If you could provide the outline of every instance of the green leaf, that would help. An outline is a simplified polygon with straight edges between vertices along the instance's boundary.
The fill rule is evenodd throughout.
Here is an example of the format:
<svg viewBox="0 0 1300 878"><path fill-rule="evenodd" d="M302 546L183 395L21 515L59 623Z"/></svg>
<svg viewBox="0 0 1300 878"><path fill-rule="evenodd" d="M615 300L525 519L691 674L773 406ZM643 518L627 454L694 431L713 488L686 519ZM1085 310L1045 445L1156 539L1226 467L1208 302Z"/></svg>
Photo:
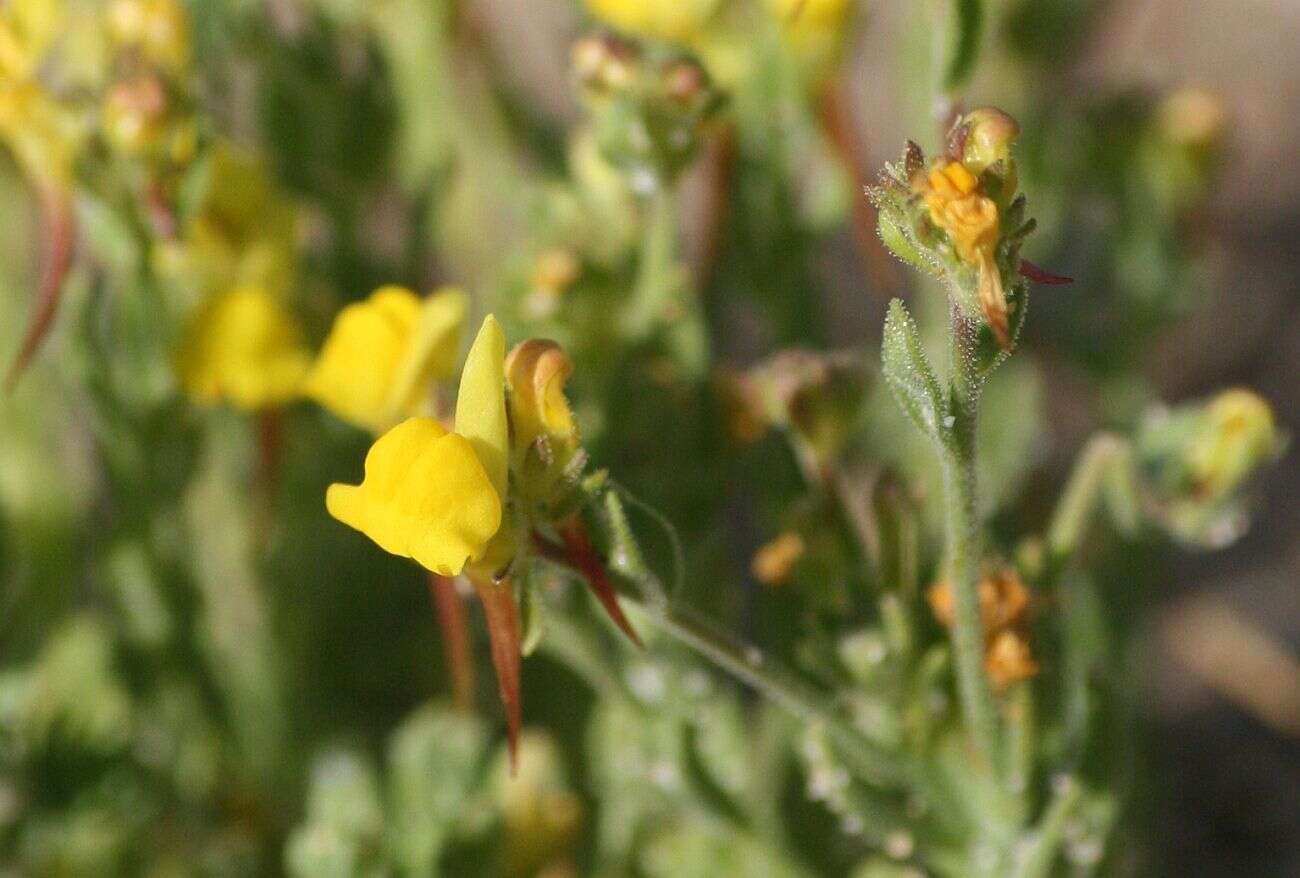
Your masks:
<svg viewBox="0 0 1300 878"><path fill-rule="evenodd" d="M891 302L885 323L882 347L883 377L899 404L922 432L936 442L944 442L952 427L944 394L924 352L916 325L899 299Z"/></svg>
<svg viewBox="0 0 1300 878"><path fill-rule="evenodd" d="M944 88L949 91L959 88L971 77L978 56L984 17L984 5L982 0L952 0L950 19L950 47L944 80Z"/></svg>

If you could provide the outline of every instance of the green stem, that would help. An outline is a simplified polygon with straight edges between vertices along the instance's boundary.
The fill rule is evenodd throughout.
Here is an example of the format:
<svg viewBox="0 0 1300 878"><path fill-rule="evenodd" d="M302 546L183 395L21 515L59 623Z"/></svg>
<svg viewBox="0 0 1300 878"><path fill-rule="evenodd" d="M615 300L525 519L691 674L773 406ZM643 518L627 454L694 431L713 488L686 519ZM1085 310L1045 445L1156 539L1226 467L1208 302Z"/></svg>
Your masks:
<svg viewBox="0 0 1300 878"><path fill-rule="evenodd" d="M1052 569L1059 569L1076 550L1091 520L1107 479L1117 466L1125 465L1130 449L1124 440L1112 434L1102 433L1091 438L1081 453L1054 513L1047 534L1047 546Z"/></svg>
<svg viewBox="0 0 1300 878"><path fill-rule="evenodd" d="M980 575L981 541L976 510L973 466L959 453L944 454L943 467L945 490L945 521L953 602L952 640L959 695L965 720L978 751L991 771L998 765L997 724L992 695L983 668L984 636L978 592Z"/></svg>
<svg viewBox="0 0 1300 878"><path fill-rule="evenodd" d="M979 586L983 547L976 497L975 434L982 377L976 373L975 359L970 354L972 327L953 303L949 323L951 359L951 423L946 426L940 452L945 490L945 525L953 603L952 640L959 696L965 721L975 744L989 771L996 774L1000 763L999 731L994 700L983 668L984 650L984 630L979 600Z"/></svg>
<svg viewBox="0 0 1300 878"><path fill-rule="evenodd" d="M1056 780L1053 798L1048 804L1038 828L1027 850L1013 874L1014 878L1048 878L1051 874L1069 820L1082 797L1082 786L1072 777L1065 776Z"/></svg>
<svg viewBox="0 0 1300 878"><path fill-rule="evenodd" d="M673 193L661 185L647 198L639 259L632 300L626 319L627 333L634 339L644 338L661 322L665 320L672 304L676 283L674 276L676 236L676 211Z"/></svg>

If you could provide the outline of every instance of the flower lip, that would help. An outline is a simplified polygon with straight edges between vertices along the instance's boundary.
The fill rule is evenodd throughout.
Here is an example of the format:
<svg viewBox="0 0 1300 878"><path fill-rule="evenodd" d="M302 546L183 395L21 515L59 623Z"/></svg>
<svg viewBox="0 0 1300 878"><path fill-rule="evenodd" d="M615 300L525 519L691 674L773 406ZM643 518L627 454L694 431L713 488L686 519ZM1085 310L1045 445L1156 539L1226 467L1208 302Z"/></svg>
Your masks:
<svg viewBox="0 0 1300 878"><path fill-rule="evenodd" d="M366 456L364 479L360 485L331 484L325 502L332 516L367 535L390 554L411 558L430 570L445 576L458 575L467 564L480 560L501 527L504 504L468 438L447 431L434 418L420 417L408 419L379 438Z"/></svg>

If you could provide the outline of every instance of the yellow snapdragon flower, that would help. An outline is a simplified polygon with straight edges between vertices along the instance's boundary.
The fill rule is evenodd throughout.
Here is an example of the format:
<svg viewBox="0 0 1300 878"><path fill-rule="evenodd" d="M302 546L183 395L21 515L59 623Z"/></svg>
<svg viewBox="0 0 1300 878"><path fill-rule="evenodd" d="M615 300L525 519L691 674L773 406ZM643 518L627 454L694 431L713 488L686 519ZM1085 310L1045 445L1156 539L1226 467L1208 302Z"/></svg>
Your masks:
<svg viewBox="0 0 1300 878"><path fill-rule="evenodd" d="M700 36L719 5L718 0L587 0L586 5L592 15L613 27L635 36L681 42L689 42Z"/></svg>
<svg viewBox="0 0 1300 878"><path fill-rule="evenodd" d="M917 175L912 189L922 195L933 224L946 233L961 261L974 267L978 274L977 297L983 312L1000 346L1008 349L1011 344L1006 301L1001 278L995 259L995 249L1000 235L1000 215L996 203L982 191L978 178L963 162L946 160Z"/></svg>
<svg viewBox="0 0 1300 878"><path fill-rule="evenodd" d="M468 303L466 294L450 287L439 291L423 301L409 289L387 285L376 290L366 301L348 305L339 313L304 387L305 394L345 421L378 434L402 419L417 413L429 382L449 377L453 372Z"/></svg>
<svg viewBox="0 0 1300 878"><path fill-rule="evenodd" d="M202 306L185 335L177 360L177 367L183 387L192 398L207 403L226 402L242 410L259 410L287 403L298 395L299 388L310 364L310 357L298 326L292 316L274 296L258 285L246 284L211 298Z"/></svg>
<svg viewBox="0 0 1300 878"><path fill-rule="evenodd" d="M505 339L497 320L487 316L471 348L463 372L456 407L455 430L449 433L436 419L422 417L410 418L380 437L366 456L364 481L359 485L331 484L325 501L330 515L367 535L388 553L411 558L433 572L446 576L458 575L469 564L495 564L498 553L488 551L501 530L507 488L509 436L505 397ZM508 535L495 540L497 547Z"/></svg>

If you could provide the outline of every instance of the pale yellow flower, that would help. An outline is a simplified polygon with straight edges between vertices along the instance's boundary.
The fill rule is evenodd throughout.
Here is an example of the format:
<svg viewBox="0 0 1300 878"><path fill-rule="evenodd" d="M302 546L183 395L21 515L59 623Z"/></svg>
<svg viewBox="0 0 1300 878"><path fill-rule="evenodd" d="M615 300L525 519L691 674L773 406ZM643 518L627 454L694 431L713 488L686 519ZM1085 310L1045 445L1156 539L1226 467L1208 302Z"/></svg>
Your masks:
<svg viewBox="0 0 1300 878"><path fill-rule="evenodd" d="M1279 440L1273 413L1267 402L1250 390L1234 389L1220 393L1209 402L1205 409L1204 426L1194 439L1187 453L1187 461L1199 494L1204 497L1217 498L1227 495L1264 461L1275 455Z"/></svg>
<svg viewBox="0 0 1300 878"><path fill-rule="evenodd" d="M207 403L225 402L244 410L258 410L283 404L295 398L310 363L310 355L304 344L300 330L292 316L275 297L258 285L244 285L208 300L201 308L188 329L177 357L177 367L184 390L195 400Z"/></svg>

